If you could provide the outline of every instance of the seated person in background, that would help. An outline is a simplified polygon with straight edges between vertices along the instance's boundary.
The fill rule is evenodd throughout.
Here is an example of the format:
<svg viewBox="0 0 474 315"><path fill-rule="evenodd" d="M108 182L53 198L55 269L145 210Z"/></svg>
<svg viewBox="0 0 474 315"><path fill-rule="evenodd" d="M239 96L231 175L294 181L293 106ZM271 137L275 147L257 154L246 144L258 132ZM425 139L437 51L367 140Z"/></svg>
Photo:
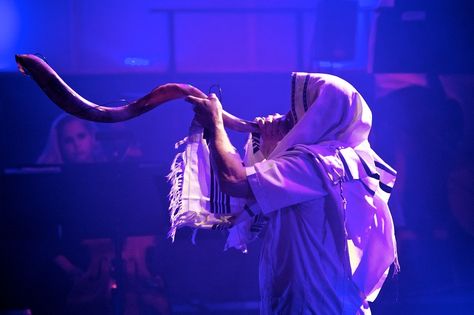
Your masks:
<svg viewBox="0 0 474 315"><path fill-rule="evenodd" d="M91 122L79 119L72 116L63 114L54 121L51 127L48 142L45 148L37 161L38 164L57 164L84 163L105 162L104 155L96 139L97 127Z"/></svg>
<svg viewBox="0 0 474 315"><path fill-rule="evenodd" d="M54 301L64 305L59 313L74 314L113 314L112 289L117 286L113 276L114 244L111 239L90 239L77 242L66 242L59 240L61 244L54 251L52 261L66 275L70 283L66 302ZM141 314L141 310L145 310L146 314L169 314L169 306L164 291L164 285L160 276L150 271L147 261L149 254L156 256L155 236L135 236L125 238L122 252L124 275L123 283L124 301L124 314ZM51 127L48 142L37 162L39 164L76 164L108 162L100 141L97 140L98 128L94 123L63 114L54 121ZM121 160L127 157L129 152L133 152L132 158L136 158L137 152L141 156L141 152L134 148L125 150ZM53 291L58 291L54 284L48 283ZM46 281L58 282L57 279L46 279Z"/></svg>

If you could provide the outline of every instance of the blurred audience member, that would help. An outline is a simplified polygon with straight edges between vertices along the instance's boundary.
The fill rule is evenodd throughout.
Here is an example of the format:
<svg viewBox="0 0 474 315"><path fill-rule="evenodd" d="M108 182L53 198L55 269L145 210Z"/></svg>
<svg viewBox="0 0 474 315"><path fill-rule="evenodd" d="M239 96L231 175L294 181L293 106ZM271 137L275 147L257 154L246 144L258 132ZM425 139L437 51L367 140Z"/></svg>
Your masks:
<svg viewBox="0 0 474 315"><path fill-rule="evenodd" d="M47 144L37 161L38 164L58 164L81 163L88 163L101 162L105 161L104 155L96 138L97 128L93 123L73 117L73 116L63 114L54 121L51 127Z"/></svg>
<svg viewBox="0 0 474 315"><path fill-rule="evenodd" d="M90 239L73 242L61 240L51 255L54 265L59 268L62 276L49 269L46 274L48 278L42 280L46 283L45 292L40 293L54 300L38 301L38 313L45 314L113 314L115 303L122 305L125 314L139 314L154 315L170 313L169 305L166 298L163 281L157 273L149 270L157 269L150 265L150 252L155 259L151 263L156 263L155 236L126 237L121 253L123 261L117 261L115 244L111 239ZM51 127L47 144L37 161L38 164L57 165L108 162L117 162L139 159L142 154L131 132L121 127L111 128L107 131L100 132L94 123L63 114L54 121ZM122 267L121 288L123 294L118 301L113 299L113 293L117 288L117 266Z"/></svg>

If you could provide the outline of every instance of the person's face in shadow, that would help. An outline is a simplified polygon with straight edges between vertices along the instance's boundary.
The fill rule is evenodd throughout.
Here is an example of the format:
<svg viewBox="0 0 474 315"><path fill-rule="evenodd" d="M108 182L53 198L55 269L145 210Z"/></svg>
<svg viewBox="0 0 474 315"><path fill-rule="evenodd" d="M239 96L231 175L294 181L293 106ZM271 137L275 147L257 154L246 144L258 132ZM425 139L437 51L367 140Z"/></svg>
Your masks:
<svg viewBox="0 0 474 315"><path fill-rule="evenodd" d="M62 157L65 163L90 163L94 162L94 153L95 140L94 135L85 125L81 120L73 120L68 122L60 129L58 134Z"/></svg>

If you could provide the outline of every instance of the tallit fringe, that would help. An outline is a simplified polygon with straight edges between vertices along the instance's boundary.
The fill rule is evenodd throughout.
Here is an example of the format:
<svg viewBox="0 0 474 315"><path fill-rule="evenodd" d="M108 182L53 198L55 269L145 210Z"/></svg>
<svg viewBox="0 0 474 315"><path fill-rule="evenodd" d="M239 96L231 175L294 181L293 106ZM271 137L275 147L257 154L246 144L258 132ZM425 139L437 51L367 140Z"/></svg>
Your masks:
<svg viewBox="0 0 474 315"><path fill-rule="evenodd" d="M177 226L178 214L182 209L182 189L184 172L184 168L186 164L186 157L185 152L179 152L175 157L171 165L170 172L167 176L167 181L171 184L171 188L168 197L170 203L168 208L169 212L170 220L171 227L168 233L168 238L171 238L174 243ZM187 140L185 139L180 142L178 146L184 143Z"/></svg>

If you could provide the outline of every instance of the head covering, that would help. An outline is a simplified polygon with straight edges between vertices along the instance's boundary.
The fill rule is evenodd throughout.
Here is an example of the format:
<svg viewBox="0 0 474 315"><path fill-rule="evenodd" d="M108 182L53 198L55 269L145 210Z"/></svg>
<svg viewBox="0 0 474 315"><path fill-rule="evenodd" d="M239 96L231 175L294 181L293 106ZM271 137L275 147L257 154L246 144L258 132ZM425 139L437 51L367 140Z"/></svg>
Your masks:
<svg viewBox="0 0 474 315"><path fill-rule="evenodd" d="M326 74L292 73L292 81L291 106L288 115L293 122L293 127L280 142L268 158L270 159L298 144L309 145L335 141L346 147L366 149L370 148L368 141L372 118L371 111L362 97L352 85L338 77Z"/></svg>
<svg viewBox="0 0 474 315"><path fill-rule="evenodd" d="M288 154L302 153L311 155L325 182L325 186L334 202L334 209L325 209L328 216L333 218L332 227L338 236L341 251L350 261L351 273L355 282L370 301L376 297L386 277L390 266L396 259L396 245L392 218L388 206L388 201L396 176L396 171L387 164L371 149L368 138L371 127L372 115L367 103L354 87L342 79L333 75L312 73L292 73L291 107L287 115L293 122L293 126L270 154L268 159L273 159ZM246 162L250 165L262 160L263 156L259 150L260 136L254 133L250 136L246 146Z"/></svg>

